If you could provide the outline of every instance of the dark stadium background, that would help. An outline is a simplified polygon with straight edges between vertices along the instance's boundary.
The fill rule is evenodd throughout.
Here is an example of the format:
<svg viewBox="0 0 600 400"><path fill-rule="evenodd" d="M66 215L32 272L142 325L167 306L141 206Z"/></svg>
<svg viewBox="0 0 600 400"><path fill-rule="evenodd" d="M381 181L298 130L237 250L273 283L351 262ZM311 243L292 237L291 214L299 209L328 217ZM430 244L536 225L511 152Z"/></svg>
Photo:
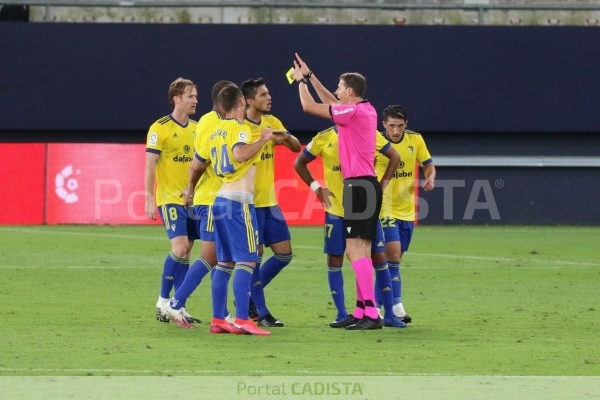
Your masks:
<svg viewBox="0 0 600 400"><path fill-rule="evenodd" d="M438 165L438 179L465 180L467 189L454 189L453 219L444 218L444 190L420 195L429 203L429 214L421 223L484 224L600 224L600 212L596 204L598 196L600 145L600 73L600 29L580 27L400 26L337 26L102 24L1 23L0 28L0 143L143 143L149 124L169 112L165 88L179 75L193 80L199 87L198 116L210 108L209 90L217 80L228 79L238 83L250 77L264 77L273 96L273 112L306 144L316 132L329 126L327 121L302 114L296 87L288 84L284 76L292 63L294 52L299 52L322 82L333 89L341 72L359 71L369 79L368 97L379 111L389 104L403 104L409 111L409 127L422 133L434 158L454 157L459 163ZM488 211L478 210L470 221L462 218L471 193L469 189L476 180L489 180L502 218L494 221ZM583 167L552 166L536 167L520 164L497 166L498 160L514 157L560 157L566 164L578 157L589 157ZM475 167L468 164L472 156L490 156L488 163ZM494 185L499 178L505 183L500 189Z"/></svg>

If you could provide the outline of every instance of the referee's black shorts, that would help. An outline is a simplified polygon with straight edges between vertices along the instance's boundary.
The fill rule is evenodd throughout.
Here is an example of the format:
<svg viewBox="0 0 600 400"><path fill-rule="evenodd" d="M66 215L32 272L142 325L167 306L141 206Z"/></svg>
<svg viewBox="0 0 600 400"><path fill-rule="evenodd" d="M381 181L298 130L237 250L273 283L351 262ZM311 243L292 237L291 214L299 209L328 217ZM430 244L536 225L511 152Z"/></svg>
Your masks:
<svg viewBox="0 0 600 400"><path fill-rule="evenodd" d="M348 178L344 180L343 200L344 216L344 229L346 238L359 238L367 240L373 240L376 236L376 230L382 203L382 193L381 186L376 177L372 176Z"/></svg>

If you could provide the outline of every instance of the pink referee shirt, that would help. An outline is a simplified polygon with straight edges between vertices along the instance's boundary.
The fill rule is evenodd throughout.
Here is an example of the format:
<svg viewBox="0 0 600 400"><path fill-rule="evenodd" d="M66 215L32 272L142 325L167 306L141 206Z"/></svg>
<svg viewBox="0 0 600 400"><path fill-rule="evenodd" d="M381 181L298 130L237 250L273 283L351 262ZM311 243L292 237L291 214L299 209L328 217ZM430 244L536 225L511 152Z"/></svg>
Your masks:
<svg viewBox="0 0 600 400"><path fill-rule="evenodd" d="M338 126L339 144L339 151L341 172L344 179L363 176L376 176L376 172L374 166L374 162L376 146L377 114L375 109L368 101L364 100L356 104L342 104L330 106L330 112L333 122Z"/></svg>

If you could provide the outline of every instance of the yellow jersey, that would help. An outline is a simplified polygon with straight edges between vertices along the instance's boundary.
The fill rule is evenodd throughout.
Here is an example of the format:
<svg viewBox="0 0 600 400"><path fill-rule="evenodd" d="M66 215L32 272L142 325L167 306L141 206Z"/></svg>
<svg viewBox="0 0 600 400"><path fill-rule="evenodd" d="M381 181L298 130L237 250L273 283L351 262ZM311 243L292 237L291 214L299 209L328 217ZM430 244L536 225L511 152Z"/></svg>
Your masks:
<svg viewBox="0 0 600 400"><path fill-rule="evenodd" d="M187 185L190 164L193 159L194 132L198 123L190 118L185 126L181 125L169 115L158 120L151 125L147 135L146 152L158 154L159 158L156 167L156 205L175 204L183 205L185 200L181 196L181 192Z"/></svg>
<svg viewBox="0 0 600 400"><path fill-rule="evenodd" d="M380 217L389 217L405 221L414 221L415 217L415 182L417 163L421 166L425 166L432 162L431 156L421 135L413 131L405 130L402 140L398 143L390 142L392 146L400 155L401 161L396 171L386 189L384 193L382 206ZM376 170L380 180L387 167L389 160L385 157L378 155L376 157ZM380 135L387 139L383 134Z"/></svg>
<svg viewBox="0 0 600 400"><path fill-rule="evenodd" d="M275 142L271 140L264 145L260 155L260 160L257 164L257 169L256 173L254 199L254 203L255 207L268 207L277 205L277 201L274 188L274 175L275 167L274 152ZM246 124L250 127L252 134L252 142L260 139L261 133L264 128L269 128L273 130L282 130L287 131L279 119L271 115L262 115L261 121L257 122L250 119L246 118Z"/></svg>
<svg viewBox="0 0 600 400"><path fill-rule="evenodd" d="M193 203L195 205L212 205L217 194L222 185L222 181L215 173L210 165L200 179L195 189ZM208 141L211 133L215 130L222 120L218 112L214 110L203 115L199 121L195 132L194 151L197 158L201 147L208 145Z"/></svg>
<svg viewBox="0 0 600 400"><path fill-rule="evenodd" d="M203 162L210 160L212 168L216 175L225 183L234 182L242 178L253 164L257 162L260 158L260 153L258 153L251 159L241 162L234 161L233 150L236 146L251 143L250 128L233 118L224 118L209 135L208 142L199 149L198 159Z"/></svg>
<svg viewBox="0 0 600 400"><path fill-rule="evenodd" d="M342 202L343 196L343 177L341 171L338 144L338 136L337 127L333 126L318 133L305 148L303 152L311 161L320 155L323 163L324 175L328 190L335 196L330 198L332 206L324 211L330 214L343 217L344 213ZM389 141L381 135L377 135L376 144L376 150L381 154L386 152L390 145Z"/></svg>

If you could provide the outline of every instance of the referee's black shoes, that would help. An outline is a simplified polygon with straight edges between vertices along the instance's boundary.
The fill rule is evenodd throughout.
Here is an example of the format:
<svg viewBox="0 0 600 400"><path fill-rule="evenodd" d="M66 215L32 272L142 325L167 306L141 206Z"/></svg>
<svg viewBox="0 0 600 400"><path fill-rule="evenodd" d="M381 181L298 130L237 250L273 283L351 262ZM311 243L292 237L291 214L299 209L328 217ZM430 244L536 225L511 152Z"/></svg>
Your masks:
<svg viewBox="0 0 600 400"><path fill-rule="evenodd" d="M383 321L379 316L375 319L365 316L357 322L351 325L345 327L346 330L371 330L382 329L383 325Z"/></svg>

